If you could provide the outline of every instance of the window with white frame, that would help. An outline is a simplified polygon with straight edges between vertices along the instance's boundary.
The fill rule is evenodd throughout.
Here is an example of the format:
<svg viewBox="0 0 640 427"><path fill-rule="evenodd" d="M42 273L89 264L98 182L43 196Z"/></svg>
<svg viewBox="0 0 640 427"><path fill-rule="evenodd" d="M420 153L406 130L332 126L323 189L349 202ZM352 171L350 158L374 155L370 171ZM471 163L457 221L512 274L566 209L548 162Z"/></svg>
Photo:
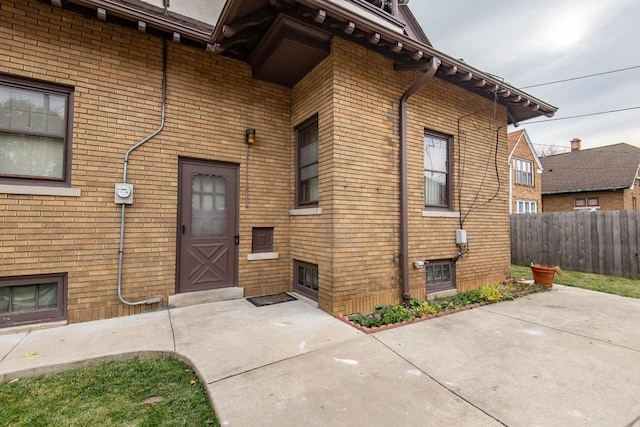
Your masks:
<svg viewBox="0 0 640 427"><path fill-rule="evenodd" d="M6 183L36 184L40 183L66 185L70 184L71 124L71 111L73 92L70 88L17 78L0 74L0 180Z"/></svg>
<svg viewBox="0 0 640 427"><path fill-rule="evenodd" d="M516 158L514 162L515 176L515 182L516 184L532 186L534 185L533 172L533 161Z"/></svg>
<svg viewBox="0 0 640 427"><path fill-rule="evenodd" d="M537 213L537 202L535 201L521 200L516 200L516 213L520 214L523 213Z"/></svg>

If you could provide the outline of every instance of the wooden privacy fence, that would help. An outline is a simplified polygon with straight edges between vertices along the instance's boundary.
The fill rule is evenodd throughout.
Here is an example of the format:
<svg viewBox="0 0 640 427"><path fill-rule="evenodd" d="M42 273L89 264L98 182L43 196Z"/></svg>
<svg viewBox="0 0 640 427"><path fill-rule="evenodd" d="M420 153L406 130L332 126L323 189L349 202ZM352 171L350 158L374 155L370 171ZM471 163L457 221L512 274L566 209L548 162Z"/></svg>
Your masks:
<svg viewBox="0 0 640 427"><path fill-rule="evenodd" d="M532 262L537 264L558 265L563 269L633 278L640 278L639 260L638 256L640 237L640 211L605 211L587 212L581 211L561 213L511 214L511 262L517 265L528 265Z"/></svg>

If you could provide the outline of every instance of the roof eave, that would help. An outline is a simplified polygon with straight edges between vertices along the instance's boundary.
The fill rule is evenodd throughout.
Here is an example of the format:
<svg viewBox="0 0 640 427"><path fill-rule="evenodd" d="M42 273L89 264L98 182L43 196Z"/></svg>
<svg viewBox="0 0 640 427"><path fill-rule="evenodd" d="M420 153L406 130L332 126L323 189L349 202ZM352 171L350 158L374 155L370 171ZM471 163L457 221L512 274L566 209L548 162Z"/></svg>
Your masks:
<svg viewBox="0 0 640 427"><path fill-rule="evenodd" d="M389 55L397 61L398 53L402 54L402 63L415 67L426 66L433 57L439 58L442 64L437 77L458 85L469 91L494 100L507 107L508 124L515 124L540 116L552 117L558 108L544 102L469 65L435 49L426 43L408 37L400 31L391 30L392 25L382 25L364 15L356 14L329 0L295 0L295 2L353 24L359 28L377 37L373 37L371 43L387 45ZM115 16L144 22L160 30L174 34L174 40L179 40L181 35L196 42L201 43L211 52L219 53L216 49L216 43L221 37L227 19L236 13L241 4L241 0L228 0L225 4L215 27L210 30L197 28L167 16L152 13L117 0L68 0L72 3L87 7L92 7ZM268 0L272 4L278 4L283 0ZM61 0L51 0L54 5L62 4ZM392 16L389 22L393 23Z"/></svg>
<svg viewBox="0 0 640 427"><path fill-rule="evenodd" d="M174 32L198 42L206 43L211 41L214 28L210 30L203 30L195 28L191 25L181 23L167 16L154 14L139 8L134 7L116 0L68 0L72 3L82 6L94 8L101 8L118 17L132 19L145 22L151 26L163 31L172 33Z"/></svg>
<svg viewBox="0 0 640 427"><path fill-rule="evenodd" d="M382 40L386 40L391 46L401 46L402 50L408 52L408 63L428 62L433 56L441 59L441 69L447 70L439 77L452 80L457 79L457 83L474 92L484 94L485 97L495 97L499 103L507 106L509 124L517 124L524 121L541 116L552 117L558 108L534 97L527 93L446 54L426 44L390 30L364 18L344 10L328 0L297 0L297 2L312 8L324 10L328 14L353 22L360 28L379 33ZM229 0L230 4L239 0Z"/></svg>
<svg viewBox="0 0 640 427"><path fill-rule="evenodd" d="M586 189L573 189L567 190L545 191L540 192L543 195L547 195L570 194L578 193L595 192L612 191L625 190L631 187L628 186L621 186L617 187L600 188Z"/></svg>

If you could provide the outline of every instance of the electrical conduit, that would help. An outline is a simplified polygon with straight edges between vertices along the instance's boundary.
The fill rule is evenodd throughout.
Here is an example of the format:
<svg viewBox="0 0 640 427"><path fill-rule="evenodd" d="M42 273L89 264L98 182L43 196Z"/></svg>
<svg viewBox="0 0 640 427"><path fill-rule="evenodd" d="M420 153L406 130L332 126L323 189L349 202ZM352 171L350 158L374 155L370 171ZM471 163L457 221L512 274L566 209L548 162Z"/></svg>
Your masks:
<svg viewBox="0 0 640 427"><path fill-rule="evenodd" d="M127 176L128 160L131 153L145 143L152 139L163 130L165 121L166 97L167 58L167 42L163 38L162 89L161 121L158 129L128 149L124 157L123 178L122 182L126 184ZM162 296L157 296L141 301L131 302L124 299L122 295L122 280L123 258L125 227L125 218L126 204L121 204L121 215L120 236L117 287L118 297L122 303L132 306L146 304L154 304L162 301Z"/></svg>
<svg viewBox="0 0 640 427"><path fill-rule="evenodd" d="M400 156L401 192L400 196L401 206L401 258L400 260L402 268L402 297L403 301L407 306L410 300L409 273L408 246L408 205L407 150L407 109L408 99L430 79L434 76L441 63L440 59L436 57L432 57L426 68L424 73L403 95L400 100Z"/></svg>

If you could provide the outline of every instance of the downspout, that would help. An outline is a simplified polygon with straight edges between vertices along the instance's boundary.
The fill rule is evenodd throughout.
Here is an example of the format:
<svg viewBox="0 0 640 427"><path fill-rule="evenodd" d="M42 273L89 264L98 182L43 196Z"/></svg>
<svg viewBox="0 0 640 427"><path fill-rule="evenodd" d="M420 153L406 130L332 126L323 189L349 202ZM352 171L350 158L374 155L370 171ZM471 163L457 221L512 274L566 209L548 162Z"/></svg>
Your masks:
<svg viewBox="0 0 640 427"><path fill-rule="evenodd" d="M513 212L512 187L513 185L513 172L512 161L514 153L520 141L520 138L519 138L511 152L508 157L509 177L509 212L510 216Z"/></svg>
<svg viewBox="0 0 640 427"><path fill-rule="evenodd" d="M432 57L424 73L403 95L400 100L400 164L401 186L400 202L401 204L401 252L400 260L402 267L402 299L406 306L410 300L408 246L408 202L407 139L407 104L410 97L430 79L434 76L441 63L440 59L436 57Z"/></svg>
<svg viewBox="0 0 640 427"><path fill-rule="evenodd" d="M158 129L128 149L124 157L123 176L122 183L126 183L127 177L128 160L131 153L142 145L156 136L163 130L165 121L166 97L167 60L167 42L163 38L162 89L161 122ZM117 286L118 297L122 303L132 306L146 304L154 304L162 301L162 296L157 296L141 301L131 302L124 299L122 295L122 281L123 259L125 224L125 216L126 204L121 204L121 219L120 232L119 255L118 267Z"/></svg>

